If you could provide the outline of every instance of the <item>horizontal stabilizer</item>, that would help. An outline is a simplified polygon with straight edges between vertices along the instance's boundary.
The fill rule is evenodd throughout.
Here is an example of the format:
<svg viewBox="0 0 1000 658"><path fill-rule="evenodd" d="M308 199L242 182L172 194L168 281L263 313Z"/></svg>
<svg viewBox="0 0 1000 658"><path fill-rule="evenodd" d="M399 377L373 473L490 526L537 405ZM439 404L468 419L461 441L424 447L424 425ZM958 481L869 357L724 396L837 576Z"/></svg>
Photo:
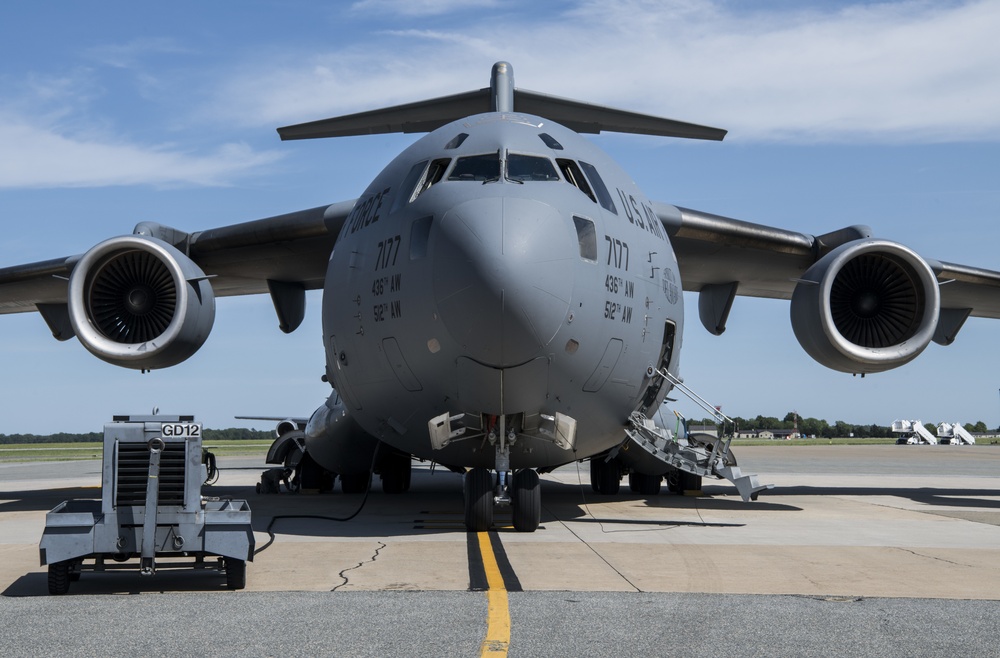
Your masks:
<svg viewBox="0 0 1000 658"><path fill-rule="evenodd" d="M392 133L412 133L427 132L462 118L491 111L491 89L485 88L480 90L278 128L278 132L282 140L306 139ZM599 133L604 131L720 141L727 134L725 130L571 100L524 90L513 90L514 111L550 119L580 133Z"/></svg>
<svg viewBox="0 0 1000 658"><path fill-rule="evenodd" d="M550 119L578 132L595 134L605 131L682 138L720 141L728 134L726 130L582 102L548 95L536 92L515 90L514 97L516 111L532 114Z"/></svg>
<svg viewBox="0 0 1000 658"><path fill-rule="evenodd" d="M395 133L412 133L429 132L441 126L464 117L490 111L489 88L475 91L326 119L279 128L278 132L281 140L290 140Z"/></svg>

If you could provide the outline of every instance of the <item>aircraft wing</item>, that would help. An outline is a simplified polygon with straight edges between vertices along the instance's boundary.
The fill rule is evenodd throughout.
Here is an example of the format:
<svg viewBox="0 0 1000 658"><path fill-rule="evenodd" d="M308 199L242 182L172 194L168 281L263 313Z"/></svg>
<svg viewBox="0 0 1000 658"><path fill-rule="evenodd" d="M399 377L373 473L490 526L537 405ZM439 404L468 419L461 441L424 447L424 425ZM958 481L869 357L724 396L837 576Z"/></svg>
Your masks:
<svg viewBox="0 0 1000 658"><path fill-rule="evenodd" d="M654 210L670 236L679 264L684 290L699 292L699 313L703 324L713 333L722 333L732 300L736 294L757 297L791 299L797 287L815 285L826 270L819 262L836 250L850 250L874 242L868 226L853 226L819 236L809 235L655 202ZM949 344L968 316L1000 318L1000 272L941 261L925 256L912 255L926 263L933 275L939 292L940 314L935 342Z"/></svg>
<svg viewBox="0 0 1000 658"><path fill-rule="evenodd" d="M293 213L188 234L146 222L136 227L136 234L160 238L175 247L197 264L211 282L214 293L220 297L269 292L268 281L294 284L306 289L322 288L330 252L344 222L354 204L352 200ZM0 268L0 314L44 310L47 305L66 304L68 299L68 279L84 254L44 261Z"/></svg>
<svg viewBox="0 0 1000 658"><path fill-rule="evenodd" d="M0 314L39 311L57 340L67 340L75 336L95 355L113 364L139 369L167 367L185 360L203 344L214 322L216 296L270 293L281 329L287 333L297 328L305 316L305 290L322 288L332 248L355 202L350 201L192 233L148 222L137 224L132 234L103 241L82 254L33 263L0 268Z"/></svg>

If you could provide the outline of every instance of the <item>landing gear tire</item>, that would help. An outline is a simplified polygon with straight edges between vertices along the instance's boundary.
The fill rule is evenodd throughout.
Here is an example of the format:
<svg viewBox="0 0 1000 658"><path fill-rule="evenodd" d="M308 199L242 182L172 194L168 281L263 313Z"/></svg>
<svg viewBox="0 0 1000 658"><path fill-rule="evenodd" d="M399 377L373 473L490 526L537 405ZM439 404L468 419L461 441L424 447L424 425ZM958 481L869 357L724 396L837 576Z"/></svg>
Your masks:
<svg viewBox="0 0 1000 658"><path fill-rule="evenodd" d="M332 491L334 486L336 474L329 472L312 459L310 453L305 453L296 467L295 484L295 492L304 489L325 492ZM292 486L289 481L286 485L291 492Z"/></svg>
<svg viewBox="0 0 1000 658"><path fill-rule="evenodd" d="M289 451L289 454L284 461L284 466L286 475L283 481L289 493L297 493L301 490L302 476L302 464L305 454L297 450L295 451Z"/></svg>
<svg viewBox="0 0 1000 658"><path fill-rule="evenodd" d="M531 469L524 469L513 474L512 507L512 519L515 530L519 532L534 532L538 527L540 520L540 491L539 478L537 472Z"/></svg>
<svg viewBox="0 0 1000 658"><path fill-rule="evenodd" d="M621 473L618 462L614 460L606 461L601 457L591 459L591 481L592 487L596 493L603 495L615 495L619 493L621 481Z"/></svg>
<svg viewBox="0 0 1000 658"><path fill-rule="evenodd" d="M661 488L662 476L658 475L650 475L639 473L634 473L639 494L645 496L655 496L659 494ZM631 476L630 483L631 485Z"/></svg>
<svg viewBox="0 0 1000 658"><path fill-rule="evenodd" d="M62 561L48 565L48 590L50 595L61 595L65 594L69 591L70 581L71 561Z"/></svg>
<svg viewBox="0 0 1000 658"><path fill-rule="evenodd" d="M231 590L241 590L245 588L246 584L246 562L235 558L225 557L223 561L226 579L227 588Z"/></svg>
<svg viewBox="0 0 1000 658"><path fill-rule="evenodd" d="M363 473L361 474L341 474L341 487L344 494L352 494L365 493L369 486L371 477L371 473Z"/></svg>
<svg viewBox="0 0 1000 658"><path fill-rule="evenodd" d="M412 463L408 455L392 455L386 462L383 467L380 475L383 492L387 494L400 494L409 490L411 477Z"/></svg>
<svg viewBox="0 0 1000 658"><path fill-rule="evenodd" d="M493 478L489 469L482 467L476 467L467 472L464 477L465 519L466 528L470 532L480 532L488 530L493 524L494 501L493 496Z"/></svg>
<svg viewBox="0 0 1000 658"><path fill-rule="evenodd" d="M672 469L663 476L669 493L682 494L683 492L680 487L680 479L679 477L680 471L676 469Z"/></svg>
<svg viewBox="0 0 1000 658"><path fill-rule="evenodd" d="M683 471L679 471L678 475L679 493L683 494L688 491L701 491L702 485L702 477Z"/></svg>

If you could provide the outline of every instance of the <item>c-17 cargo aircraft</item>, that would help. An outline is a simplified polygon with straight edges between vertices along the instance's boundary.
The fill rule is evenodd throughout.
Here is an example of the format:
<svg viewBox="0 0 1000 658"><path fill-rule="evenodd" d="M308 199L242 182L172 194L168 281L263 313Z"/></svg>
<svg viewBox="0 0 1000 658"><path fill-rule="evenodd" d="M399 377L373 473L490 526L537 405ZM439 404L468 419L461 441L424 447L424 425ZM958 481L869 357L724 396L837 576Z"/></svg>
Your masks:
<svg viewBox="0 0 1000 658"><path fill-rule="evenodd" d="M322 320L327 380L335 390L304 426L308 461L339 475L345 491L364 490L373 471L380 474L385 492L406 491L413 456L465 473L465 521L469 531L490 528L496 505L510 505L515 529L533 532L540 522L539 472L589 458L594 491L615 494L625 473L635 491L657 494L664 479L682 488L703 476L728 477L746 500L766 487L740 473L726 443L675 434L650 420L671 390L681 385L679 366L684 320L683 290L698 292L698 318L709 333L723 333L735 295L789 299L793 331L806 353L828 368L861 375L896 368L917 357L931 341L950 345L969 315L1000 318L1000 273L926 258L897 242L874 238L864 225L812 236L651 201L610 157L580 134L608 131L721 141L726 131L517 89L510 64L499 62L486 89L281 128L282 140L400 132L426 134L389 163L358 199L269 218L190 233L147 221L76 256L0 269L0 313L38 311L59 340L75 337L98 358L119 366L150 371L179 364L199 350L213 326L216 296L269 293L283 331L294 331L304 317L306 290L323 288Z"/></svg>

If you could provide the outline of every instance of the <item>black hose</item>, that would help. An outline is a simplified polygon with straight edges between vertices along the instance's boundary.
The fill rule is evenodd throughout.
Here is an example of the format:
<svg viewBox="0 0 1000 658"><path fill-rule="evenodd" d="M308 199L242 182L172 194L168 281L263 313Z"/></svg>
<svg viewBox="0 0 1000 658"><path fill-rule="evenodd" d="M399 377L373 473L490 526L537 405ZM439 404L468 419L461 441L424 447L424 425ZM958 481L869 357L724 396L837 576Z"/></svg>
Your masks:
<svg viewBox="0 0 1000 658"><path fill-rule="evenodd" d="M279 520L306 519L324 520L338 522L347 522L358 516L363 509L367 501L371 488L374 475L374 468L378 457L381 441L376 446L370 468L369 473L368 484L364 496L356 510L346 517L338 517L315 515L279 515L272 518L265 531L269 536L269 540L262 546L254 551L254 556L259 554L271 546L276 539L275 534L272 529L275 523Z"/></svg>
<svg viewBox="0 0 1000 658"><path fill-rule="evenodd" d="M215 483L218 479L219 475L215 454L207 450L203 450L203 457L202 462L206 467L206 479L204 484L209 486Z"/></svg>

